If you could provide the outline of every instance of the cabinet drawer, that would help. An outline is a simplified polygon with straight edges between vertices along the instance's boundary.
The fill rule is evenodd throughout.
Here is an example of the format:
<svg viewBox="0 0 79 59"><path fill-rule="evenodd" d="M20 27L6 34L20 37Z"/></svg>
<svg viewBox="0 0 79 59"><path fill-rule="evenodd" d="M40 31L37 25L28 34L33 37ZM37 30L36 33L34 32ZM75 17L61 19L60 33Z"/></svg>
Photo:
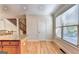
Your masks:
<svg viewBox="0 0 79 59"><path fill-rule="evenodd" d="M10 45L10 42L8 41L4 41L3 40L2 45Z"/></svg>
<svg viewBox="0 0 79 59"><path fill-rule="evenodd" d="M4 46L3 49L3 51L7 52L9 54L16 54L17 53L17 49L16 46Z"/></svg>
<svg viewBox="0 0 79 59"><path fill-rule="evenodd" d="M2 46L0 46L0 51L2 51Z"/></svg>
<svg viewBox="0 0 79 59"><path fill-rule="evenodd" d="M0 44L1 46L1 42L0 40Z"/></svg>
<svg viewBox="0 0 79 59"><path fill-rule="evenodd" d="M13 41L15 42L10 42L10 45L19 45L19 42Z"/></svg>

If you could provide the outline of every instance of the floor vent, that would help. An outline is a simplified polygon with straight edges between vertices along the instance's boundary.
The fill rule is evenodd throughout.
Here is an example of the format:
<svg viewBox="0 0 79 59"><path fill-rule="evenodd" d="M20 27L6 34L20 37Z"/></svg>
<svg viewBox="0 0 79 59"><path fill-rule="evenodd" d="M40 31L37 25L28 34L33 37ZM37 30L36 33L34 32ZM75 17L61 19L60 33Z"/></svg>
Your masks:
<svg viewBox="0 0 79 59"><path fill-rule="evenodd" d="M65 54L67 53L60 48L60 51Z"/></svg>

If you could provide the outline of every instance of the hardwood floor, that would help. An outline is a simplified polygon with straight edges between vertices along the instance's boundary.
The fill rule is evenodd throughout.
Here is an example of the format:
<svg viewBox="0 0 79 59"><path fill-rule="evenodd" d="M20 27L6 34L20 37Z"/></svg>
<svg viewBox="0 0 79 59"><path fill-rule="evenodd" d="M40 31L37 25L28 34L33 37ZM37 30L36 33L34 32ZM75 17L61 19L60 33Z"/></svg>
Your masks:
<svg viewBox="0 0 79 59"><path fill-rule="evenodd" d="M22 41L21 50L22 54L61 54L62 53L59 49L59 48L54 42L48 41L25 41L25 45Z"/></svg>

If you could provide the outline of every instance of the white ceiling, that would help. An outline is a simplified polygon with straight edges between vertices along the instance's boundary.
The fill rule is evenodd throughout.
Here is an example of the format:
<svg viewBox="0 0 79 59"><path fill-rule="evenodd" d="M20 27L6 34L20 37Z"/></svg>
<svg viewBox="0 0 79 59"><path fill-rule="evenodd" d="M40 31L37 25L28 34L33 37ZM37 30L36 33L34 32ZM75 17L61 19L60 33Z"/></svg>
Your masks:
<svg viewBox="0 0 79 59"><path fill-rule="evenodd" d="M55 12L58 7L62 5L56 4L3 4L1 5L0 6L0 12L2 13L14 15L19 15L23 14L30 15L47 15Z"/></svg>

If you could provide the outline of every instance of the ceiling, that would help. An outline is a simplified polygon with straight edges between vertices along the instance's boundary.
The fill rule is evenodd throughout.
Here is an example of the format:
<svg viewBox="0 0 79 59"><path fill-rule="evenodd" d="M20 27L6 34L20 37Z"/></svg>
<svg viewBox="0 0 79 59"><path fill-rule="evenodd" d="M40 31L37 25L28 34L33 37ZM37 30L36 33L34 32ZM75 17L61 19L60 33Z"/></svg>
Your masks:
<svg viewBox="0 0 79 59"><path fill-rule="evenodd" d="M7 15L13 15L11 16L16 15L14 16L19 15L24 15L22 14L31 15L48 15L52 13L53 15L55 13L57 9L59 9L60 6L62 6L62 4L1 4L0 7L0 12L2 16L2 14Z"/></svg>

